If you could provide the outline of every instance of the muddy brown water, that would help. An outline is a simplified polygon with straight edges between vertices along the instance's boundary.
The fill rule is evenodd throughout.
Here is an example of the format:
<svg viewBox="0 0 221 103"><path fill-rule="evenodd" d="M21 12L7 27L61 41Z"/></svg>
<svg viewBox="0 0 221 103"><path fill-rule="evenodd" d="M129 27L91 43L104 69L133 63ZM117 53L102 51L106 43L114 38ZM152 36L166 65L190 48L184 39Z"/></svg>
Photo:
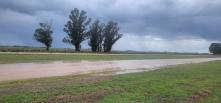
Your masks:
<svg viewBox="0 0 221 103"><path fill-rule="evenodd" d="M0 81L15 80L46 77L59 76L69 75L74 74L81 74L94 72L105 71L117 71L114 73L119 74L121 74L137 72L147 71L159 69L165 66L181 64L194 63L209 62L207 61L221 60L221 58L197 58L195 59L165 59L145 60L126 60L106 61L91 61L71 62L57 61L45 63L25 63L5 64L0 64Z"/></svg>

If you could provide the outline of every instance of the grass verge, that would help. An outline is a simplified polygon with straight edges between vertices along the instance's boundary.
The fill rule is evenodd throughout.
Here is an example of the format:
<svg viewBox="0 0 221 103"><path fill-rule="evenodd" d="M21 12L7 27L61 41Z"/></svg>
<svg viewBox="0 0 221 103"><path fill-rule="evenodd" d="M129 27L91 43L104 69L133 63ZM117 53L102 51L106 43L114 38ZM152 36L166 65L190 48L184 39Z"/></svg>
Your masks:
<svg viewBox="0 0 221 103"><path fill-rule="evenodd" d="M128 54L120 55L114 54L108 55L102 54L104 55L86 54L14 54L0 53L0 63L13 63L30 62L44 62L62 60L74 61L85 60L136 60L153 59L170 59L187 58L202 58L215 57L217 56L209 55L199 55L175 54L138 54L140 55L134 54Z"/></svg>
<svg viewBox="0 0 221 103"><path fill-rule="evenodd" d="M189 64L174 66L169 67L158 70L147 72L127 74L115 76L106 76L86 75L72 76L56 77L36 79L21 81L14 81L4 82L0 83L0 103L28 103L32 102L55 103L65 103L69 102L78 103L220 103L221 101L221 61L214 61L212 62L196 64Z"/></svg>

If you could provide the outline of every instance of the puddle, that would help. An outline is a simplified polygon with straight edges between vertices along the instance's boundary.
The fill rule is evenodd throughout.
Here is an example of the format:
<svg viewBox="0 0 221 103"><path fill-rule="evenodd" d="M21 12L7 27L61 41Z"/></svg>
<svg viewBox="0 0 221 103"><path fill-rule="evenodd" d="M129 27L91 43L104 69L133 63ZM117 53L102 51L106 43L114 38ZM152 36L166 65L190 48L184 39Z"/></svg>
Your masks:
<svg viewBox="0 0 221 103"><path fill-rule="evenodd" d="M0 64L0 81L13 80L23 79L38 78L43 77L60 76L74 74L86 73L103 72L107 72L99 75L104 75L111 74L116 75L120 74L131 73L147 71L154 70L170 65L184 64L191 63L195 63L206 62L216 60L221 60L221 58L198 58L196 59L166 59L146 60L125 60L105 61L81 61L77 62L73 61L61 61L38 63L27 63L7 64Z"/></svg>

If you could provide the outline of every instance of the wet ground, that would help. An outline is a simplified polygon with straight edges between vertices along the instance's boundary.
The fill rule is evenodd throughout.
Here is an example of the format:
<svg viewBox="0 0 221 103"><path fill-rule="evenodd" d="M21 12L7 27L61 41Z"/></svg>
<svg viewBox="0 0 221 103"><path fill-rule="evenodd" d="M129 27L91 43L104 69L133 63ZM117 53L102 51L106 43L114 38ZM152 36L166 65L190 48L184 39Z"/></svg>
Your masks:
<svg viewBox="0 0 221 103"><path fill-rule="evenodd" d="M35 78L46 77L57 76L61 76L75 74L80 74L96 72L107 71L115 71L114 74L120 74L138 72L153 70L158 69L165 66L181 64L194 63L209 62L207 61L221 60L221 58L198 58L194 59L165 59L145 60L127 60L107 61L88 61L74 62L60 61L40 63L25 63L5 64L0 64L0 81L15 80L26 79Z"/></svg>

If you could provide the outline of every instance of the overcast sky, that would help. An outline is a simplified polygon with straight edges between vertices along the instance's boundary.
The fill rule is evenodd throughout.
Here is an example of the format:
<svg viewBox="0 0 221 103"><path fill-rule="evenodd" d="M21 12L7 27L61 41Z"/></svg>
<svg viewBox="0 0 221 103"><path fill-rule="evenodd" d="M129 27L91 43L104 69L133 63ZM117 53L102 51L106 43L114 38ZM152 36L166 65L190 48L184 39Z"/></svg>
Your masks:
<svg viewBox="0 0 221 103"><path fill-rule="evenodd" d="M104 23L110 20L117 21L121 29L120 32L125 35L113 46L114 50L128 50L151 51L164 51L187 52L208 52L208 47L211 42L221 42L221 0L0 0L0 45L15 45L38 46L44 46L34 40L33 37L34 30L38 27L38 23L53 20L54 38L53 47L65 48L73 46L62 43L62 39L67 35L63 30L64 26L66 23L71 10L76 8L87 11L88 16L94 20L99 19ZM86 41L81 45L85 48L89 48Z"/></svg>

